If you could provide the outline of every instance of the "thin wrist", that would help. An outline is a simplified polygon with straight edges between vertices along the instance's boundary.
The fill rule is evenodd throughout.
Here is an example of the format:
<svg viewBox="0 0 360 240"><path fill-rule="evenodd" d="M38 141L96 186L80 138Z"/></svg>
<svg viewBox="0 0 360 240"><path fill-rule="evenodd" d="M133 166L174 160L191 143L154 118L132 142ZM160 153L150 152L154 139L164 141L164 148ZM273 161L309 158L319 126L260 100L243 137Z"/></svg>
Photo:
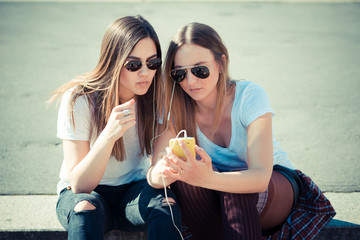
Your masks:
<svg viewBox="0 0 360 240"><path fill-rule="evenodd" d="M98 139L112 145L115 144L115 143L117 139L114 139L111 134L110 135L106 129L104 129L100 134L98 137Z"/></svg>
<svg viewBox="0 0 360 240"><path fill-rule="evenodd" d="M201 186L208 189L213 189L213 190L217 189L216 186L216 185L221 174L220 172L212 171L207 180L208 181L204 181L204 186Z"/></svg>

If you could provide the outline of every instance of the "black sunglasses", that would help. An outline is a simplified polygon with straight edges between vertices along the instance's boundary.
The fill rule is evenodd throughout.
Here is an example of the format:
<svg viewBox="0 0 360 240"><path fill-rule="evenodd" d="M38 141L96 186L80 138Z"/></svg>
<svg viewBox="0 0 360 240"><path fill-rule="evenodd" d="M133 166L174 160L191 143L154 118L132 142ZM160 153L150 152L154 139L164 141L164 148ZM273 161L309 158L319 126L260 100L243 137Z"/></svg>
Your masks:
<svg viewBox="0 0 360 240"><path fill-rule="evenodd" d="M181 82L185 79L187 73L187 69L190 68L191 73L195 76L202 79L206 79L210 74L209 68L205 66L186 66L188 67L183 67L174 69L170 71L170 75L172 79L176 82L180 83Z"/></svg>
<svg viewBox="0 0 360 240"><path fill-rule="evenodd" d="M143 62L139 60L133 60L127 61L124 63L124 67L128 70L132 72L139 71L137 70L141 69L143 63L145 63L148 69L150 70L154 70L158 69L161 65L162 64L162 60L159 58L155 58L148 61Z"/></svg>

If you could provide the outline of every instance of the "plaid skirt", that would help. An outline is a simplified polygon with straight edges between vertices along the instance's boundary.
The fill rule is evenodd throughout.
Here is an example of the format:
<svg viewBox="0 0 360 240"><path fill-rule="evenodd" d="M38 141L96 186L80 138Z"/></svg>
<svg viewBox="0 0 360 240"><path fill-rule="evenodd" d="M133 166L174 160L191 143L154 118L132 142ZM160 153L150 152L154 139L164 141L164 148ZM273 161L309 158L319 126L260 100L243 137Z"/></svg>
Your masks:
<svg viewBox="0 0 360 240"><path fill-rule="evenodd" d="M323 194L317 185L306 175L299 170L296 170L303 184L301 193L289 216L280 229L270 236L263 236L263 240L299 239L309 240L315 238L318 234L330 221L334 217L336 213L330 202Z"/></svg>

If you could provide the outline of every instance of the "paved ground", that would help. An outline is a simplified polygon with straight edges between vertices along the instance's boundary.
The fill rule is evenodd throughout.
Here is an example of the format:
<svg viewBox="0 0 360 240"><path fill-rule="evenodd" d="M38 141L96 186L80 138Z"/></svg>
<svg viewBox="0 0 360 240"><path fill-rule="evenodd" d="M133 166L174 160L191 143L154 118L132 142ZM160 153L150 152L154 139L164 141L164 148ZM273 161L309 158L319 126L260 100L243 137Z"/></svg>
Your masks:
<svg viewBox="0 0 360 240"><path fill-rule="evenodd" d="M342 193L339 201L347 209L359 213L359 197L354 192L360 192L360 107L360 3L258 3L240 2L218 3L196 3L146 2L86 3L60 2L14 3L0 2L0 175L0 195L55 195L59 169L62 159L61 141L56 138L56 109L54 105L48 108L45 103L51 91L71 78L93 68L96 64L102 37L106 27L112 20L125 15L141 14L152 23L158 33L165 54L169 41L179 27L193 21L207 23L216 29L223 38L230 52L230 72L233 78L254 81L262 85L269 94L276 116L274 120L275 133L294 165L308 175L328 194ZM348 220L360 225L360 214L355 214ZM7 215L1 211L0 216Z"/></svg>

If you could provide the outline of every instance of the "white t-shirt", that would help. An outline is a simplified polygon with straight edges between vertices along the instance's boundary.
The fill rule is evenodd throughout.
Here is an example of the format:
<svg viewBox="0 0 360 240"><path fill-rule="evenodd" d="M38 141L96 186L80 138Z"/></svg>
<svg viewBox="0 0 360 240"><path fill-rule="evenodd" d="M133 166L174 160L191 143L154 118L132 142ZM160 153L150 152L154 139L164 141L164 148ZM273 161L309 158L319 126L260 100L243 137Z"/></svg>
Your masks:
<svg viewBox="0 0 360 240"><path fill-rule="evenodd" d="M144 154L143 156L140 146L138 136L137 125L127 130L123 137L124 145L126 152L126 159L120 162L113 156L110 157L104 174L99 184L103 185L116 186L126 184L135 181L146 179L146 172L150 165L150 158ZM75 126L75 130L73 127L68 110L68 104L71 98L71 91L68 91L63 95L58 113L57 130L57 135L60 139L67 140L84 140L90 142L90 147L92 147L96 138L90 138L90 125L91 115L88 101L85 96L81 96L76 100L73 111ZM60 180L57 186L57 193L59 194L61 190L70 185L66 172L65 163L63 160L59 176Z"/></svg>
<svg viewBox="0 0 360 240"><path fill-rule="evenodd" d="M263 88L253 82L245 81L236 81L235 97L231 114L231 138L229 146L226 148L219 146L210 141L201 131L199 127L197 127L197 134L199 145L204 148L212 159L212 163L219 171L223 172L239 170L244 170L248 168L247 159L247 127L257 118L265 114L270 112L274 115L269 99ZM273 165L278 164L294 170L294 167L288 158L287 154L281 148L277 140L273 136Z"/></svg>

